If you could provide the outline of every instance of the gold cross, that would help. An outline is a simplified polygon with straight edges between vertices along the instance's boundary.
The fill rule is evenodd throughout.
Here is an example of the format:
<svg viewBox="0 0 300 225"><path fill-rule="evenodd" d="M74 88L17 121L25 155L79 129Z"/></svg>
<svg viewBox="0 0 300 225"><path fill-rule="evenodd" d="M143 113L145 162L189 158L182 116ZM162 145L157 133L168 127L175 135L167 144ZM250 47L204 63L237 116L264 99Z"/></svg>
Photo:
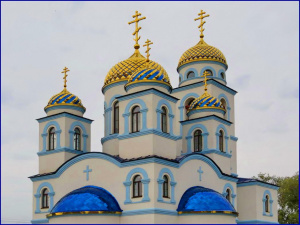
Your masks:
<svg viewBox="0 0 300 225"><path fill-rule="evenodd" d="M203 74L204 78L204 85L205 89L204 89L206 93L207 91L207 76L208 76L211 74L205 70Z"/></svg>
<svg viewBox="0 0 300 225"><path fill-rule="evenodd" d="M68 76L67 73L68 72L70 71L66 66L61 73L64 73L64 78L63 76L64 82L64 89L66 89L67 85L66 84L67 80L66 77Z"/></svg>
<svg viewBox="0 0 300 225"><path fill-rule="evenodd" d="M145 43L147 43L143 45L143 47L147 46L147 50L144 52L147 53L147 58L146 62L149 62L149 56L150 56L149 52L151 48L149 46L154 43L152 42L148 39L147 40Z"/></svg>
<svg viewBox="0 0 300 225"><path fill-rule="evenodd" d="M139 49L140 45L139 47L138 40L140 40L140 36L138 36L138 33L141 28L142 27L138 27L138 22L142 20L146 19L146 17L137 18L142 15L141 14L141 12L140 14L137 10L135 14L136 15L131 16L136 19L132 20L134 21L128 22L129 25L133 23L135 23L136 27L135 25L135 32L134 30L133 35L135 35L135 38L134 39L136 43L135 43L134 47L135 49Z"/></svg>
<svg viewBox="0 0 300 225"><path fill-rule="evenodd" d="M200 37L200 41L204 42L203 41L204 36L203 32L205 29L204 30L203 25L207 22L202 20L206 17L209 17L209 14L205 15L203 15L207 13L202 10L201 11L198 15L201 17L199 17L194 19L195 21L200 19L200 25L197 27L200 28L200 33L201 31Z"/></svg>

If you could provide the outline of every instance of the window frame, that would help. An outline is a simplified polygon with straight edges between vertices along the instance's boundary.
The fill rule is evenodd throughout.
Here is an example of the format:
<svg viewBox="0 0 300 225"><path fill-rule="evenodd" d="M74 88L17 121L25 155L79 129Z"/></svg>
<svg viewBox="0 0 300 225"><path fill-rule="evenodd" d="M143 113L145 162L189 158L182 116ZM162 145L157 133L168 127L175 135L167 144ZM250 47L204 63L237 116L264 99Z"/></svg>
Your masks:
<svg viewBox="0 0 300 225"><path fill-rule="evenodd" d="M203 73L203 75L206 70L208 73L211 73L207 76L213 76L214 75L212 70L210 69L205 69Z"/></svg>
<svg viewBox="0 0 300 225"><path fill-rule="evenodd" d="M203 133L201 129L198 129L194 131L193 140L194 138L194 152L201 152L203 149ZM197 151L196 148L196 147L198 147ZM196 146L196 142L197 140L197 144ZM199 135L197 134L200 133ZM200 149L199 147L200 145Z"/></svg>
<svg viewBox="0 0 300 225"><path fill-rule="evenodd" d="M168 112L166 107L164 105L161 109L162 113L161 111L161 131L165 133L168 133L168 120L167 116Z"/></svg>
<svg viewBox="0 0 300 225"><path fill-rule="evenodd" d="M142 176L139 174L138 174L134 176L132 180L132 198L138 198L143 197L143 185L141 179L142 181ZM138 179L140 176L140 180L136 181L137 177ZM137 194L136 191L135 186L137 185Z"/></svg>
<svg viewBox="0 0 300 225"><path fill-rule="evenodd" d="M195 78L196 77L196 75L194 71L190 71L187 73L187 79ZM191 75L193 75L192 77ZM191 76L191 77L190 76Z"/></svg>
<svg viewBox="0 0 300 225"><path fill-rule="evenodd" d="M220 128L219 135L219 141L218 139L219 143L219 150L224 153L225 152L224 149L224 131L221 129Z"/></svg>
<svg viewBox="0 0 300 225"><path fill-rule="evenodd" d="M44 188L43 190L42 188L41 199L41 209L48 209L49 207L49 192L48 188ZM47 193L44 192L48 191L47 192Z"/></svg>
<svg viewBox="0 0 300 225"><path fill-rule="evenodd" d="M81 133L82 133L80 128L76 127L75 126L73 140L74 150L76 150L80 151L81 149ZM80 132L77 132L78 131Z"/></svg>
<svg viewBox="0 0 300 225"><path fill-rule="evenodd" d="M135 133L140 131L140 123L141 117L140 106L136 105L138 106L134 106L131 111L131 129L132 133ZM138 112L134 112L137 107L139 111ZM135 119L135 123L134 125L134 121ZM135 124L135 128L134 126Z"/></svg>
<svg viewBox="0 0 300 225"><path fill-rule="evenodd" d="M48 151L55 150L56 146L56 131L55 127L50 127L49 131L48 132L49 137L48 140L48 149L47 149Z"/></svg>
<svg viewBox="0 0 300 225"><path fill-rule="evenodd" d="M119 124L120 120L119 113L119 103L117 100L114 104L113 109L113 133L115 133L115 134L119 133Z"/></svg>
<svg viewBox="0 0 300 225"><path fill-rule="evenodd" d="M170 190L169 186L170 184L170 180L168 176L169 175L164 174L166 175L163 175L163 179L164 181L162 185L162 196L163 198L167 198L170 199Z"/></svg>
<svg viewBox="0 0 300 225"><path fill-rule="evenodd" d="M231 194L231 190L232 189L228 188L226 190L226 199L231 203L232 203Z"/></svg>
<svg viewBox="0 0 300 225"><path fill-rule="evenodd" d="M270 198L268 194L265 196L265 200L266 198L264 205L265 203L265 213L270 213L270 205L269 204Z"/></svg>

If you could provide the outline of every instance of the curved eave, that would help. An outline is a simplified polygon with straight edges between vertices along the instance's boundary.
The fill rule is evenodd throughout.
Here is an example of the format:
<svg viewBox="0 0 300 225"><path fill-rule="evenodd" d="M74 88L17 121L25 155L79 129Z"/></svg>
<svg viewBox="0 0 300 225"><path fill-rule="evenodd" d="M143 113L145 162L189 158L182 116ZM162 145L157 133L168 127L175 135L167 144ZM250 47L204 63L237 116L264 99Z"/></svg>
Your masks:
<svg viewBox="0 0 300 225"><path fill-rule="evenodd" d="M110 214L115 214L119 215L123 212L121 211L79 211L77 212L59 212L47 214L46 217L48 218L56 216L73 215L90 215L105 214L103 215L107 214L109 215Z"/></svg>
<svg viewBox="0 0 300 225"><path fill-rule="evenodd" d="M158 83L163 84L170 87L171 88L172 88L171 84L168 83L163 81L153 80L140 80L132 82L126 84L125 87L125 88L131 85L139 83Z"/></svg>
<svg viewBox="0 0 300 225"><path fill-rule="evenodd" d="M178 64L177 71L178 72L179 72L179 68L192 62L206 61L207 62L211 61L220 63L224 65L227 71L228 67L227 63L224 63L223 61L215 59L205 58L207 59L197 58L197 59L187 60L184 61Z"/></svg>
<svg viewBox="0 0 300 225"><path fill-rule="evenodd" d="M226 113L226 110L222 108L218 107L195 107L197 108L190 109L187 114L189 115L190 114L194 112L194 113L209 110L207 111L212 110L220 110L220 112L225 113Z"/></svg>
<svg viewBox="0 0 300 225"><path fill-rule="evenodd" d="M124 81L128 81L128 78L122 78L124 79L119 79L115 81L110 82L106 84L104 84L104 86L102 88L102 93L104 89L105 88L110 85L120 82Z"/></svg>
<svg viewBox="0 0 300 225"><path fill-rule="evenodd" d="M85 112L86 110L87 109L83 106L77 105L75 105L71 103L58 103L60 104L47 105L44 109L45 112L47 113L49 110L50 109L53 107L57 107L57 108L61 106L61 108L64 108L65 106L70 107L77 107L73 109L77 110L75 109L77 108L82 109L78 111L82 111Z"/></svg>
<svg viewBox="0 0 300 225"><path fill-rule="evenodd" d="M224 214L229 215L236 216L240 215L236 212L230 211L218 211L212 210L214 211L178 211L178 214Z"/></svg>

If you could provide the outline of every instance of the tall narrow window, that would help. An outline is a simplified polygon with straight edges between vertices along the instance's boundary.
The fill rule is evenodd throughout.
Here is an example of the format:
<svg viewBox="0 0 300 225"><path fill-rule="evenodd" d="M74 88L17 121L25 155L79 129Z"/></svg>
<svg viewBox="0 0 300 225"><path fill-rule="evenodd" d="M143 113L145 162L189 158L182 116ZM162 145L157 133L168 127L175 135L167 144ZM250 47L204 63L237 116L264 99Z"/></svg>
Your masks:
<svg viewBox="0 0 300 225"><path fill-rule="evenodd" d="M225 109L224 119L226 119L226 112L227 106L226 102L223 98L219 101L221 102L221 106L224 110Z"/></svg>
<svg viewBox="0 0 300 225"><path fill-rule="evenodd" d="M220 129L219 136L219 150L222 152L224 152L224 132L221 130Z"/></svg>
<svg viewBox="0 0 300 225"><path fill-rule="evenodd" d="M79 128L75 128L74 133L75 131L74 136L74 149L77 150L81 150L81 133Z"/></svg>
<svg viewBox="0 0 300 225"><path fill-rule="evenodd" d="M167 132L167 111L165 107L162 107L161 118L161 126L162 132L168 133Z"/></svg>
<svg viewBox="0 0 300 225"><path fill-rule="evenodd" d="M202 151L202 131L200 130L196 130L194 134L194 152L198 152Z"/></svg>
<svg viewBox="0 0 300 225"><path fill-rule="evenodd" d="M230 203L231 201L231 190L228 188L226 191L226 198Z"/></svg>
<svg viewBox="0 0 300 225"><path fill-rule="evenodd" d="M133 108L132 113L132 132L138 132L140 129L140 108L141 107L137 106Z"/></svg>
<svg viewBox="0 0 300 225"><path fill-rule="evenodd" d="M141 179L143 178L139 175L136 175L133 179L133 196L134 198L138 197L142 197L142 184Z"/></svg>
<svg viewBox="0 0 300 225"><path fill-rule="evenodd" d="M194 78L195 77L195 73L192 71L187 74L187 79Z"/></svg>
<svg viewBox="0 0 300 225"><path fill-rule="evenodd" d="M46 187L44 190L43 188L42 195L42 205L41 203L42 207L43 208L49 208L49 201L48 190Z"/></svg>
<svg viewBox="0 0 300 225"><path fill-rule="evenodd" d="M266 195L265 206L265 212L269 212L269 195Z"/></svg>
<svg viewBox="0 0 300 225"><path fill-rule="evenodd" d="M185 105L185 120L187 120L188 119L187 112L191 104L195 99L193 98L189 98L191 99L186 100Z"/></svg>
<svg viewBox="0 0 300 225"><path fill-rule="evenodd" d="M114 129L114 133L119 133L119 102L116 102L114 105L114 109L113 113L114 117L114 124L113 122Z"/></svg>
<svg viewBox="0 0 300 225"><path fill-rule="evenodd" d="M55 129L53 126L51 129L50 127L49 134L49 146L48 150L54 150L56 146L56 136Z"/></svg>
<svg viewBox="0 0 300 225"><path fill-rule="evenodd" d="M163 183L163 197L168 198L169 198L169 180L167 175L164 175L163 178L164 182Z"/></svg>

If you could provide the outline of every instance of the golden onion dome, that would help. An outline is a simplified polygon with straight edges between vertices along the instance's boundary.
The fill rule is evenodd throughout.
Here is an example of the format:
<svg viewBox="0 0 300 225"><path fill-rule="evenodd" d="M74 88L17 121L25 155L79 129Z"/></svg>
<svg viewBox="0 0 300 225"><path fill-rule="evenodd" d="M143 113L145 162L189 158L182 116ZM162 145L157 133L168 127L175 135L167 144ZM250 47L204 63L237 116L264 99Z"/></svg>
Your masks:
<svg viewBox="0 0 300 225"><path fill-rule="evenodd" d="M104 81L104 87L110 84L115 83L122 81L128 81L129 77L135 72L140 70L146 67L146 60L147 60L137 49L134 54L127 59L118 63L110 69ZM155 62L150 60L149 63L149 68L153 68L154 69L158 68L166 74L165 70L162 67L162 66Z"/></svg>
<svg viewBox="0 0 300 225"><path fill-rule="evenodd" d="M81 100L75 95L71 93L65 88L61 92L51 97L47 105L44 109L45 111L50 108L56 106L73 106L78 107L84 110L83 111L87 110L86 109L82 104Z"/></svg>
<svg viewBox="0 0 300 225"><path fill-rule="evenodd" d="M178 64L178 68L188 63L198 61L216 61L225 64L227 68L227 64L226 59L223 53L218 49L212 46L207 44L204 40L200 40L197 44L186 51L183 54L180 59Z"/></svg>
<svg viewBox="0 0 300 225"><path fill-rule="evenodd" d="M212 96L205 91L202 95L194 100L190 105L188 109L188 113L189 112L193 110L202 109L219 109L224 111L225 113L225 109L222 103L216 98Z"/></svg>

